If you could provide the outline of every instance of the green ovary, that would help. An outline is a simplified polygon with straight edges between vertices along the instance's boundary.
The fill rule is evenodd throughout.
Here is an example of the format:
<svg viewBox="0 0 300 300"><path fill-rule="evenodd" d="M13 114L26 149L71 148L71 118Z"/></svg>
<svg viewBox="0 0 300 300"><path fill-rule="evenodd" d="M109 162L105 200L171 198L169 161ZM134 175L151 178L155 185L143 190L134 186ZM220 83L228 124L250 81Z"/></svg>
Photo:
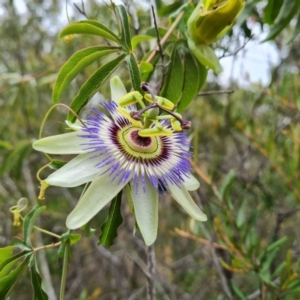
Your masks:
<svg viewBox="0 0 300 300"><path fill-rule="evenodd" d="M149 159L158 157L162 152L162 140L158 137L139 137L138 132L142 129L133 126L124 128L118 132L118 140L122 149L128 154L134 157L138 158L142 158Z"/></svg>

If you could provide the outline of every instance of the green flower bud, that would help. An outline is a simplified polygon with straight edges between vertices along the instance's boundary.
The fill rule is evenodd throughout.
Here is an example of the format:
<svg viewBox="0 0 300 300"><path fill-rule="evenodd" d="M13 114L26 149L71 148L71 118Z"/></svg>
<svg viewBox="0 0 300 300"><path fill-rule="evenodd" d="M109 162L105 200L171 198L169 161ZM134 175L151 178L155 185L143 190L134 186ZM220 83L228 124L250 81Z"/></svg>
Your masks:
<svg viewBox="0 0 300 300"><path fill-rule="evenodd" d="M194 42L196 44L203 43L209 45L215 41L219 39L229 30L236 18L243 8L245 4L245 0L201 0L190 17L188 21L188 30L190 37Z"/></svg>

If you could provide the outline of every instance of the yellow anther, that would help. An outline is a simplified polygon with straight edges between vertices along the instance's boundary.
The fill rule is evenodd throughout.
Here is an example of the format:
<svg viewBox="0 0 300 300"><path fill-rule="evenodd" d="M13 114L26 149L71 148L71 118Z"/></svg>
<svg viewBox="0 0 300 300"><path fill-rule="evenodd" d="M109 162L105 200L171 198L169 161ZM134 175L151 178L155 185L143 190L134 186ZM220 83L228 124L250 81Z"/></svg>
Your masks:
<svg viewBox="0 0 300 300"><path fill-rule="evenodd" d="M118 112L123 116L129 120L135 127L142 127L142 125L141 121L136 120L131 117L130 113L131 112L126 109L121 107L117 107Z"/></svg>
<svg viewBox="0 0 300 300"><path fill-rule="evenodd" d="M173 134L172 130L164 128L164 127L159 128L156 126L151 128L140 130L138 133L139 136L144 137L162 136L169 136L173 135Z"/></svg>
<svg viewBox="0 0 300 300"><path fill-rule="evenodd" d="M10 209L10 211L13 215L14 219L13 224L13 226L20 226L21 222L20 223L21 215L21 211L22 211L26 208L28 204L28 200L25 198L20 198L16 206L12 206Z"/></svg>
<svg viewBox="0 0 300 300"><path fill-rule="evenodd" d="M173 130L178 132L182 131L181 123L176 119L174 118L175 119L171 119L171 125L173 129Z"/></svg>
<svg viewBox="0 0 300 300"><path fill-rule="evenodd" d="M129 106L134 104L138 102L138 103L142 102L143 96L137 91L133 91L125 95L118 100L119 105L124 106Z"/></svg>
<svg viewBox="0 0 300 300"><path fill-rule="evenodd" d="M162 106L164 108L169 110L173 110L174 109L174 105L171 101L166 98L159 96L155 96L155 98L156 102ZM152 96L149 94L145 94L144 97L147 101L152 103L153 101Z"/></svg>

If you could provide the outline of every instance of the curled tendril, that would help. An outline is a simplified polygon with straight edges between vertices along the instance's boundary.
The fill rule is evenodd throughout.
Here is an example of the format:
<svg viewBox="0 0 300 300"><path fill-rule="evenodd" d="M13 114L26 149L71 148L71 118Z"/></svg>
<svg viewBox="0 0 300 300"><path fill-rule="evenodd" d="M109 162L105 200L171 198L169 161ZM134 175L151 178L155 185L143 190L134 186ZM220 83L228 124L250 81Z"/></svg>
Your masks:
<svg viewBox="0 0 300 300"><path fill-rule="evenodd" d="M14 217L13 226L20 226L21 222L20 223L21 216L21 212L28 206L28 202L27 198L20 198L18 201L17 205L13 206L10 208L10 212L12 213Z"/></svg>

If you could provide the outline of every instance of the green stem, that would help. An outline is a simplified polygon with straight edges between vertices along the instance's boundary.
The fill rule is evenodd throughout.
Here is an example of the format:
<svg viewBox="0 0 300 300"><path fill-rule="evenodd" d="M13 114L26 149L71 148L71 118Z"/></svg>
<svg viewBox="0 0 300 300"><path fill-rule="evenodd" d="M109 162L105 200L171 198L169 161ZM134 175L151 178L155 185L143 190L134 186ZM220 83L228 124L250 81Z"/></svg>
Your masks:
<svg viewBox="0 0 300 300"><path fill-rule="evenodd" d="M33 226L33 228L41 232L57 238L60 239L61 239L61 236L60 236L56 234L41 228L36 226Z"/></svg>
<svg viewBox="0 0 300 300"><path fill-rule="evenodd" d="M34 251L35 252L46 249L51 248L55 248L61 245L61 242L57 242L59 243L51 243L53 244L46 245L36 248L33 249Z"/></svg>
<svg viewBox="0 0 300 300"><path fill-rule="evenodd" d="M67 275L67 271L69 256L70 241L68 240L66 243L64 251L64 256L63 265L62 274L60 290L60 296L59 300L64 300L65 292L66 281Z"/></svg>

